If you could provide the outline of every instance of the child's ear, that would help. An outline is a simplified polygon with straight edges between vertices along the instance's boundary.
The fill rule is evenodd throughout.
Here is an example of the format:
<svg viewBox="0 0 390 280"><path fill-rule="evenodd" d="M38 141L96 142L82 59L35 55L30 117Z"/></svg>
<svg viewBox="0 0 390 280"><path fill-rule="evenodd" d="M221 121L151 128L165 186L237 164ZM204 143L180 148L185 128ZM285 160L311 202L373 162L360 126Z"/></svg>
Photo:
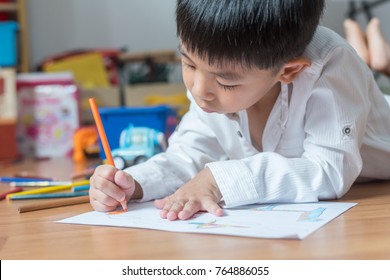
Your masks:
<svg viewBox="0 0 390 280"><path fill-rule="evenodd" d="M300 58L295 58L286 63L282 68L279 73L279 80L282 82L287 84L292 82L305 68L310 66L312 62L308 59L303 57L298 57Z"/></svg>

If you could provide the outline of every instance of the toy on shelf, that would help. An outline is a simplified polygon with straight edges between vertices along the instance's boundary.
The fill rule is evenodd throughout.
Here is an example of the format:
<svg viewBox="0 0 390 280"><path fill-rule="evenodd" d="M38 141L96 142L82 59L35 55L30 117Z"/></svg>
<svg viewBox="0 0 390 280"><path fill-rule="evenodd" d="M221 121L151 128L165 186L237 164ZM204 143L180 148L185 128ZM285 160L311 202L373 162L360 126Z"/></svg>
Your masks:
<svg viewBox="0 0 390 280"><path fill-rule="evenodd" d="M116 168L123 169L131 165L138 164L145 161L149 158L160 152L165 151L167 144L164 133L160 131L151 128L145 127L135 127L131 124L121 132L120 139L119 143L120 147L112 151L112 154Z"/></svg>
<svg viewBox="0 0 390 280"><path fill-rule="evenodd" d="M99 153L98 134L94 125L88 126L80 128L74 133L73 142L74 140L73 159L76 162L84 162L88 157L92 157L94 156L98 157Z"/></svg>
<svg viewBox="0 0 390 280"><path fill-rule="evenodd" d="M1 40L0 49L0 67L15 67L18 62L18 54L17 50L18 42L18 24L13 21L0 21L0 36Z"/></svg>
<svg viewBox="0 0 390 280"><path fill-rule="evenodd" d="M169 106L162 105L158 106L147 106L108 108L109 107L102 108L98 108L111 150L113 150L120 147L120 138L123 130L129 127L129 124L133 124L134 127L144 127L151 128L164 133L166 140L176 128L176 111ZM100 157L103 161L106 157L102 148L101 141L99 141L101 150L100 151Z"/></svg>
<svg viewBox="0 0 390 280"><path fill-rule="evenodd" d="M42 62L39 68L46 72L71 71L74 76L76 81L80 84L82 88L108 87L110 85L118 85L119 80L119 76L116 65L117 58L120 53L120 50L114 49L80 49L66 52L47 58Z"/></svg>

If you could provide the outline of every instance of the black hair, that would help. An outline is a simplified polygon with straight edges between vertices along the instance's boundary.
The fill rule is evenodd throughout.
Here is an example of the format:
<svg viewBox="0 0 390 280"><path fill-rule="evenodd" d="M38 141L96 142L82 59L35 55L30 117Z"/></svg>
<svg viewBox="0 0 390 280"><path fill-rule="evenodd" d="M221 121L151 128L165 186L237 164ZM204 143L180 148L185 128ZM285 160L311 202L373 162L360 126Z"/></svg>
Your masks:
<svg viewBox="0 0 390 280"><path fill-rule="evenodd" d="M302 55L306 47L310 42L319 23L325 4L325 0L177 0L176 16L177 34L180 40L189 52L194 53L203 59L207 57L209 64L239 63L244 67L256 67L261 69L278 68L293 58Z"/></svg>

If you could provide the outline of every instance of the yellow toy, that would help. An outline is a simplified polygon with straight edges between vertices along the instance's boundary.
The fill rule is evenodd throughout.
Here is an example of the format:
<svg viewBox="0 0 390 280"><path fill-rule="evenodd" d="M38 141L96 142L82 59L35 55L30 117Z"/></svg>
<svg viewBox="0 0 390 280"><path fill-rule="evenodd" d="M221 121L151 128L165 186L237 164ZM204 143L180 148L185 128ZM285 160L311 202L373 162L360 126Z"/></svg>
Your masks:
<svg viewBox="0 0 390 280"><path fill-rule="evenodd" d="M104 87L109 86L109 79L104 63L102 55L99 53L90 52L92 53L84 53L72 56L58 61L54 61L48 62L43 65L43 71L48 72L71 71L73 74L75 79L83 88Z"/></svg>

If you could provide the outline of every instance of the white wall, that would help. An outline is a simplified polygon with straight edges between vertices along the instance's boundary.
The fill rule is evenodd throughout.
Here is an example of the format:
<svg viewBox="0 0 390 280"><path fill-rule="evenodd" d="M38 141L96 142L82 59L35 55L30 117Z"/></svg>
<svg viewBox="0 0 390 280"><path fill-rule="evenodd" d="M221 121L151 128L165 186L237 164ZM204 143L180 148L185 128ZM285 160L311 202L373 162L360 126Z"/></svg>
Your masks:
<svg viewBox="0 0 390 280"><path fill-rule="evenodd" d="M175 15L174 15L176 0L28 0L28 4L30 28L31 54L32 66L34 67L46 57L66 51L83 48L120 48L125 47L130 51L137 51L167 49L176 49L178 42L176 38Z"/></svg>
<svg viewBox="0 0 390 280"><path fill-rule="evenodd" d="M31 52L32 66L34 67L46 57L66 51L82 48L116 48L127 47L129 51L139 51L177 48L175 20L175 0L28 0L28 4L30 28ZM323 24L343 35L342 23L348 7L348 0L327 0L327 8L323 18ZM373 10L373 13L381 19L385 35L390 40L390 2L389 2ZM359 20L362 24L366 23L364 17L360 16Z"/></svg>
<svg viewBox="0 0 390 280"><path fill-rule="evenodd" d="M334 30L340 34L340 35L344 36L343 26L342 23L346 16L349 9L349 0L326 0L326 9L322 20L322 24ZM371 9L372 14L380 19L383 32L386 37L390 42L390 1L388 1ZM360 12L357 16L358 21L364 30L367 23L367 19L364 13ZM353 0L358 8L361 8L361 1L357 0ZM376 0L365 0L365 2L370 3L378 2Z"/></svg>

